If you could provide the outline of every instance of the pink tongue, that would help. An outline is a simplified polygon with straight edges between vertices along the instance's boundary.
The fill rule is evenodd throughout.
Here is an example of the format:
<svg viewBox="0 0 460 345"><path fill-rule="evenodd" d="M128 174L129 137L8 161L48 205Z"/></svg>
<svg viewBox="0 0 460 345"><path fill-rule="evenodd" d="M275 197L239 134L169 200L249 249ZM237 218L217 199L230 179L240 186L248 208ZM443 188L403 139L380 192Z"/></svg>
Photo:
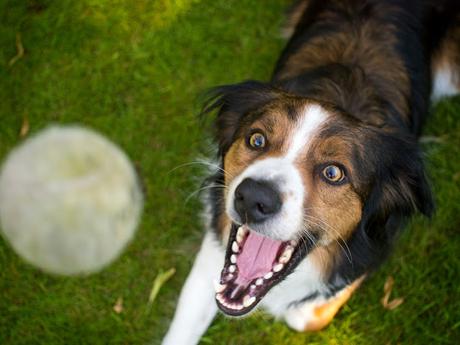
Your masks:
<svg viewBox="0 0 460 345"><path fill-rule="evenodd" d="M246 286L254 279L263 276L267 273L270 272L277 255L279 249L283 242L271 239L258 234L256 232L250 231L242 248L240 253L237 257L238 275L235 283Z"/></svg>

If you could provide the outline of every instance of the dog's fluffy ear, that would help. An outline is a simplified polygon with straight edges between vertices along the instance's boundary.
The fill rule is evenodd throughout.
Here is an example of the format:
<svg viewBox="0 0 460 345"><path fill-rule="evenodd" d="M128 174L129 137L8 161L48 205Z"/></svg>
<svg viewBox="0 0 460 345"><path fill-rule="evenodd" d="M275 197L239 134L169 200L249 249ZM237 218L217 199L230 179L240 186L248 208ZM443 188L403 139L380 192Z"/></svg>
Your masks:
<svg viewBox="0 0 460 345"><path fill-rule="evenodd" d="M382 135L379 145L381 149L378 156L379 161L375 162L377 167L376 178L369 200L375 205L368 205L368 211L372 211L380 213L385 218L391 214L399 214L404 217L409 216L414 212L419 211L427 216L431 216L434 210L434 203L430 186L427 179L421 153L415 138L389 134Z"/></svg>
<svg viewBox="0 0 460 345"><path fill-rule="evenodd" d="M331 277L339 280L343 276L353 279L357 278L369 271L377 268L386 257L406 220L410 216L417 211L421 212L427 216L431 216L434 210L434 203L430 187L425 173L423 161L415 138L402 139L398 136L380 132L380 136L374 136L373 140L367 143L372 149L367 157L361 157L363 169L375 169L375 180L370 182L370 188L364 199L362 218L356 229L347 243L347 247L350 253L352 265L343 254L341 259Z"/></svg>
<svg viewBox="0 0 460 345"><path fill-rule="evenodd" d="M217 109L217 116L215 122L216 140L219 146L219 154L225 154L235 139L237 133L243 117L252 111L266 104L277 97L278 93L276 89L267 84L256 81L247 81L237 84L231 85L219 86L211 90L207 101L203 109L202 114L207 114Z"/></svg>
<svg viewBox="0 0 460 345"><path fill-rule="evenodd" d="M400 133L394 133L380 132L374 143L375 147L373 158L375 170L375 178L364 206L361 227L370 241L375 246L390 246L401 228L400 224L413 214L418 211L427 216L431 216L434 210L434 202L429 183L427 179L421 153L415 138L411 136L407 137Z"/></svg>

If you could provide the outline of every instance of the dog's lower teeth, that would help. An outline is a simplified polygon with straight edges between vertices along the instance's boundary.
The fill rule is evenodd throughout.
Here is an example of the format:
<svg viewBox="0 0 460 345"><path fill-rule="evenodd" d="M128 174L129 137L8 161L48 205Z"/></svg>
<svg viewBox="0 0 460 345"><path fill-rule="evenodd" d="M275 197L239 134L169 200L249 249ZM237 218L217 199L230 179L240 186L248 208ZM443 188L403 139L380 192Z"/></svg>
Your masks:
<svg viewBox="0 0 460 345"><path fill-rule="evenodd" d="M264 279L269 279L273 276L273 272L268 272L264 277Z"/></svg>
<svg viewBox="0 0 460 345"><path fill-rule="evenodd" d="M230 265L228 269L228 270L230 273L234 273L236 270L236 266L234 265Z"/></svg>
<svg viewBox="0 0 460 345"><path fill-rule="evenodd" d="M235 264L237 260L237 258L235 254L232 254L230 258L231 263Z"/></svg>
<svg viewBox="0 0 460 345"><path fill-rule="evenodd" d="M224 291L227 286L228 285L222 284L218 283L220 282L214 281L214 286L215 292L219 294L220 293Z"/></svg>
<svg viewBox="0 0 460 345"><path fill-rule="evenodd" d="M232 244L232 250L234 253L238 253L239 251L239 247L237 242L235 240Z"/></svg>
<svg viewBox="0 0 460 345"><path fill-rule="evenodd" d="M263 284L263 279L262 278L258 278L255 283L258 287L259 286Z"/></svg>
<svg viewBox="0 0 460 345"><path fill-rule="evenodd" d="M243 303L244 307L248 307L254 303L256 299L253 295L253 297L247 296L249 295L246 295L243 300Z"/></svg>
<svg viewBox="0 0 460 345"><path fill-rule="evenodd" d="M229 273L225 275L224 274L223 279L224 283L227 283L234 279L234 274L230 273Z"/></svg>
<svg viewBox="0 0 460 345"><path fill-rule="evenodd" d="M276 264L273 268L273 271L276 272L278 272L282 270L284 266L283 264L279 263L280 264Z"/></svg>

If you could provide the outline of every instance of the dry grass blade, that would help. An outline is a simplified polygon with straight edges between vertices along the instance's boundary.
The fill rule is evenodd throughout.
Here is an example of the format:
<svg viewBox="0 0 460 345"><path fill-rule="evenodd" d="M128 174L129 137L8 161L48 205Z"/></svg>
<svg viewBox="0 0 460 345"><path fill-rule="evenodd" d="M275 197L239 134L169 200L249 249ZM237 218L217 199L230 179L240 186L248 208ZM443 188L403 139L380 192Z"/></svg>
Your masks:
<svg viewBox="0 0 460 345"><path fill-rule="evenodd" d="M399 306L404 302L404 298L397 298L390 301L390 296L393 288L394 282L394 278L391 276L389 276L386 281L384 285L384 295L381 300L382 305L385 309L389 310L393 310Z"/></svg>
<svg viewBox="0 0 460 345"><path fill-rule="evenodd" d="M148 303L148 305L149 309L155 300L162 286L174 275L176 271L175 268L172 268L165 272L160 272L156 277L153 283L153 285L149 296Z"/></svg>
<svg viewBox="0 0 460 345"><path fill-rule="evenodd" d="M119 297L116 302L114 306L113 307L113 311L114 309L115 313L120 314L123 310L123 298L121 297Z"/></svg>
<svg viewBox="0 0 460 345"><path fill-rule="evenodd" d="M30 129L30 125L29 121L27 117L24 117L23 120L19 134L20 138L24 138L28 133Z"/></svg>
<svg viewBox="0 0 460 345"><path fill-rule="evenodd" d="M432 144L430 143L440 144L445 142L445 138L444 137L436 136L425 135L425 136L420 137L419 142L422 144Z"/></svg>
<svg viewBox="0 0 460 345"><path fill-rule="evenodd" d="M399 306L404 302L404 299L402 298L395 298L387 304L386 309L391 310L395 309Z"/></svg>
<svg viewBox="0 0 460 345"><path fill-rule="evenodd" d="M21 35L20 33L16 33L16 47L17 53L9 62L9 67L13 66L16 62L24 56L24 48L22 42Z"/></svg>

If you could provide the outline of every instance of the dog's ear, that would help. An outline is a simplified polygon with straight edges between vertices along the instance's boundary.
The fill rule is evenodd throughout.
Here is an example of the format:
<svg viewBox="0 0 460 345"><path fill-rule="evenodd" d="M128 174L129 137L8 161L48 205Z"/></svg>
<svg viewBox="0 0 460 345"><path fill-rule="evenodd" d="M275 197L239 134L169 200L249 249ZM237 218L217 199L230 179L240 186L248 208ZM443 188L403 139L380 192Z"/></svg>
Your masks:
<svg viewBox="0 0 460 345"><path fill-rule="evenodd" d="M224 154L227 152L234 140L242 120L248 113L266 104L277 97L278 91L273 87L268 84L256 81L246 81L238 84L221 86L212 89L208 94L208 99L203 108L202 114L207 114L217 109L217 116L215 120L215 134L216 140L219 146L219 153Z"/></svg>
<svg viewBox="0 0 460 345"><path fill-rule="evenodd" d="M405 136L400 133L391 133L380 131L373 143L373 150L368 150L371 156L367 157L367 161L373 161L374 177L363 207L363 214L360 225L363 236L371 247L377 252L388 252L385 248L391 246L405 220L413 214L418 211L429 217L431 216L434 210L434 203L429 183L426 175L421 153L415 138L411 136Z"/></svg>
<svg viewBox="0 0 460 345"><path fill-rule="evenodd" d="M434 202L429 183L426 175L421 152L415 138L411 137L406 137L396 134L381 133L381 138L378 140L380 148L376 163L376 171L374 185L369 200L376 204L368 206L373 208L375 212L379 212L384 218L391 214L397 213L404 217L409 216L418 211L429 217L431 216L434 210Z"/></svg>
<svg viewBox="0 0 460 345"><path fill-rule="evenodd" d="M368 150L369 154L361 157L363 169L375 169L374 179L370 183L370 189L365 197L361 221L347 242L347 246L351 256L352 265L344 255L335 271L336 276L345 276L354 280L369 271L375 269L384 261L408 217L417 211L421 212L427 216L431 216L434 210L434 203L430 187L425 173L424 166L415 138L403 139L386 133L366 145L372 145L372 150Z"/></svg>

